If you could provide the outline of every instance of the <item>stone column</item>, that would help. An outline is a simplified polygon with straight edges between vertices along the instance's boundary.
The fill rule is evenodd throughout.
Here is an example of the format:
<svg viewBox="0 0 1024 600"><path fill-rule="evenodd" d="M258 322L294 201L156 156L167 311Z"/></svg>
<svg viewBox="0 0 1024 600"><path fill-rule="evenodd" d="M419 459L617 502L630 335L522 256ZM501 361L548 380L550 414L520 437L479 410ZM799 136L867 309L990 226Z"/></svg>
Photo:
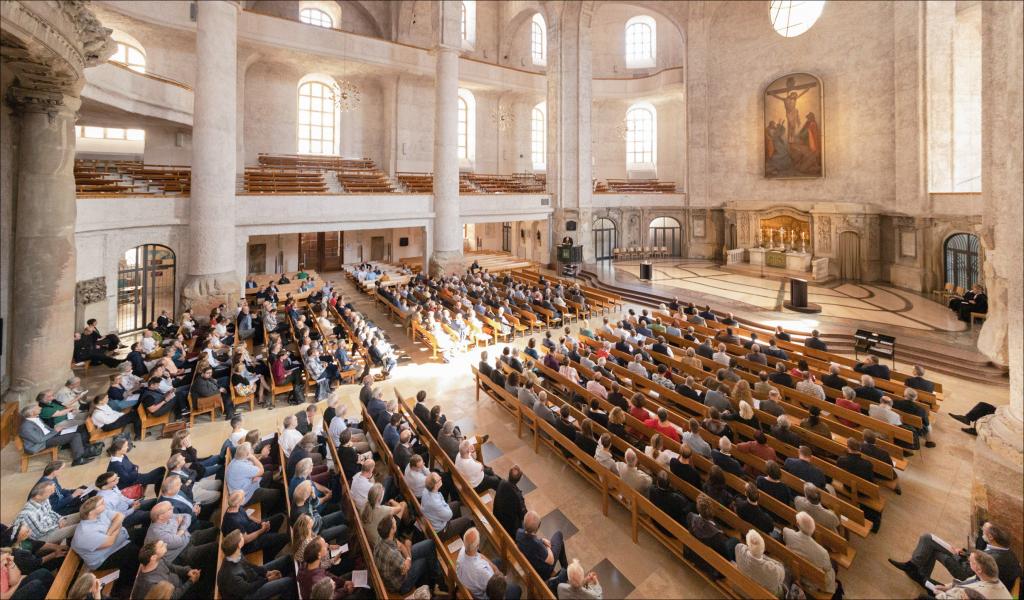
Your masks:
<svg viewBox="0 0 1024 600"><path fill-rule="evenodd" d="M11 385L8 397L26 404L39 390L59 387L69 374L72 355L72 338L75 328L75 298L76 264L75 238L76 202L73 170L75 149L74 126L81 101L75 96L40 93L14 87L9 91L9 98L20 118L20 142L17 149L18 169L14 237L13 293L10 347L4 350L10 355Z"/></svg>
<svg viewBox="0 0 1024 600"><path fill-rule="evenodd" d="M548 121L548 160L547 183L554 210L549 232L551 264L555 262L556 247L564 236L571 236L576 243L584 245L584 261L593 261L595 257L591 228L592 184L591 114L592 98L592 80L590 34L590 23L594 8L593 1L549 3L548 36L549 41L547 91ZM576 231L566 230L566 221L576 221Z"/></svg>
<svg viewBox="0 0 1024 600"><path fill-rule="evenodd" d="M239 5L234 1L213 0L198 3L196 47L197 67L194 108L191 196L189 202L189 259L188 272L182 292L182 308L190 307L202 318L214 306L222 302L232 305L241 295L240 277L236 271L234 228L235 224L236 160L237 24Z"/></svg>
<svg viewBox="0 0 1024 600"><path fill-rule="evenodd" d="M434 179L433 189L434 203L433 249L430 258L430 271L432 275L462 271L462 241L459 204L459 161L457 147L459 67L459 50L462 44L460 29L460 3L452 0L442 0L435 14L435 29L438 33L437 44L434 52L436 61L435 94L434 144L433 155Z"/></svg>
<svg viewBox="0 0 1024 600"><path fill-rule="evenodd" d="M976 522L991 518L1009 531L1018 533L1024 527L1022 480L1024 476L1024 357L1021 315L1024 311L1021 260L1024 247L1024 164L1020 149L1020 130L1024 114L1024 59L1024 43L1020 35L1020 24L1024 18L1024 4L1009 2L982 3L982 193L984 206L982 238L986 254L984 279L989 298L989 313L979 337L978 348L993 361L1009 367L1009 404L978 423L972 488ZM1015 536L1015 553L1020 557L1022 550L1020 536Z"/></svg>

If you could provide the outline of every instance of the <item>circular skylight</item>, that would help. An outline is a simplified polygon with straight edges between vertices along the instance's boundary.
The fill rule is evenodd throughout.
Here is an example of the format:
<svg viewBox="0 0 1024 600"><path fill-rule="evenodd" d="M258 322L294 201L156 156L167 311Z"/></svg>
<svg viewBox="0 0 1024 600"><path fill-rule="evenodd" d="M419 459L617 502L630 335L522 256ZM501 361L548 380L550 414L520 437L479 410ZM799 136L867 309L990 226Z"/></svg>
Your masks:
<svg viewBox="0 0 1024 600"><path fill-rule="evenodd" d="M825 0L771 0L769 9L771 22L776 32L785 37L797 37L811 28L820 16L825 4Z"/></svg>

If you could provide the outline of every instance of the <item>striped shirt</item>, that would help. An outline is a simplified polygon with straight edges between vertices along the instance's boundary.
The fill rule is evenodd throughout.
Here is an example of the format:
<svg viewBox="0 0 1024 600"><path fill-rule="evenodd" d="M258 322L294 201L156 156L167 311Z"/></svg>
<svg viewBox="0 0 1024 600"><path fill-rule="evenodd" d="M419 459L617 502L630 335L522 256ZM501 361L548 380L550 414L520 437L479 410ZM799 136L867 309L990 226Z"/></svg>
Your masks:
<svg viewBox="0 0 1024 600"><path fill-rule="evenodd" d="M48 499L44 499L41 503L33 500L29 500L15 518L14 524L23 524L29 528L31 539L39 540L58 528L61 517L51 506Z"/></svg>

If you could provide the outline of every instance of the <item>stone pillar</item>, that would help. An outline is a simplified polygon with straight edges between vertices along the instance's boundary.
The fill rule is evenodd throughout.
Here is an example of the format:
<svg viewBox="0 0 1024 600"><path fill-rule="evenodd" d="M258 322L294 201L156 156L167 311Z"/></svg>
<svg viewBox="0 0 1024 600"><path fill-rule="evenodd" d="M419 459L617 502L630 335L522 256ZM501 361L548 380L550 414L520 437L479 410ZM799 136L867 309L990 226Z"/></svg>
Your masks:
<svg viewBox="0 0 1024 600"><path fill-rule="evenodd" d="M1009 367L1009 404L978 423L978 438L975 449L972 492L976 524L990 518L1012 532L1020 532L1024 527L1022 480L1024 476L1024 355L1024 333L1020 316L1024 312L1021 261L1024 247L1024 164L1020 149L1020 130L1024 114L1024 59L1024 42L1020 35L1020 24L1024 18L1024 4L1009 2L982 3L982 193L984 206L982 238L986 254L984 279L989 298L989 313L979 337L978 348L993 361ZM1022 551L1022 537L1016 535L1013 548L1019 557Z"/></svg>
<svg viewBox="0 0 1024 600"><path fill-rule="evenodd" d="M584 261L593 261L595 257L591 228L592 186L591 111L592 101L592 79L590 37L590 23L594 8L593 1L548 3L548 85L547 96L548 118L548 159L547 184L554 210L549 232L551 264L555 262L556 247L567 234L584 247ZM566 221L576 221L576 231L566 231ZM623 226L619 223L620 234Z"/></svg>
<svg viewBox="0 0 1024 600"><path fill-rule="evenodd" d="M234 232L235 224L236 160L237 24L239 5L234 1L214 0L198 3L196 46L197 64L194 111L191 196L189 202L189 259L188 272L182 292L182 308L190 307L196 311L196 316L203 317L214 306L222 302L232 305L241 295L241 281L236 269Z"/></svg>
<svg viewBox="0 0 1024 600"><path fill-rule="evenodd" d="M459 215L459 161L457 149L458 52L452 48L440 47L436 49L435 116L435 131L433 160L434 170L434 212L433 253L431 257L431 274L443 273L457 268L457 264L462 257L462 239Z"/></svg>
<svg viewBox="0 0 1024 600"><path fill-rule="evenodd" d="M69 95L42 95L18 88L12 88L8 95L20 118L20 142L18 146L18 170L14 236L13 293L10 347L4 350L11 356L11 386L8 397L24 404L42 389L60 386L69 374L72 356L72 337L75 330L75 299L76 265L75 238L76 202L73 169L75 149L74 126L81 100Z"/></svg>

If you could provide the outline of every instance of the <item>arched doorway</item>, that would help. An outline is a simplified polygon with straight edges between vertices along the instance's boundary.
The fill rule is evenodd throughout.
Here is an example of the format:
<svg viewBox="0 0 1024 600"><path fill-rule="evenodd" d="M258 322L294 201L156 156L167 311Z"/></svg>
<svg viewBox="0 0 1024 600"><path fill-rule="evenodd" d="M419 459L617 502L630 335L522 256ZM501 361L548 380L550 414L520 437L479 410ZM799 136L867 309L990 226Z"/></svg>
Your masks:
<svg viewBox="0 0 1024 600"><path fill-rule="evenodd" d="M980 280L980 246L978 237L972 234L958 233L947 238L944 245L944 259L945 283L951 283L954 287L962 287L966 290Z"/></svg>
<svg viewBox="0 0 1024 600"><path fill-rule="evenodd" d="M861 264L860 255L860 235L853 231L843 231L839 237L838 255L839 267L839 278L847 280L860 280L861 276L860 268Z"/></svg>
<svg viewBox="0 0 1024 600"><path fill-rule="evenodd" d="M118 275L117 318L117 329L120 334L140 330L149 322L155 320L164 309L174 316L175 304L175 254L169 247L156 244L145 244L126 251L119 261Z"/></svg>
<svg viewBox="0 0 1024 600"><path fill-rule="evenodd" d="M659 217L652 220L649 226L649 244L655 248L666 247L669 255L675 257L680 256L680 248L682 237L681 226L678 220L670 217Z"/></svg>
<svg viewBox="0 0 1024 600"><path fill-rule="evenodd" d="M613 255L613 250L616 246L616 228L614 222L606 218L600 218L595 221L593 229L596 260L610 260Z"/></svg>

